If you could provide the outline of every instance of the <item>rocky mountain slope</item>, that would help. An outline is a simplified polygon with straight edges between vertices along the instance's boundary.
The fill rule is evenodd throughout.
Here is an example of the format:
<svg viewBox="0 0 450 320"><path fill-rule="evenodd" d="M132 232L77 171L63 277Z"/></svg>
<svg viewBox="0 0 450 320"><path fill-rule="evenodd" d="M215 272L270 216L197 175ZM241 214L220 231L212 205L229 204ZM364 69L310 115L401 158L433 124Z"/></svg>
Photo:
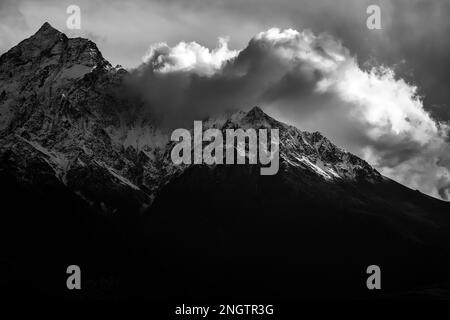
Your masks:
<svg viewBox="0 0 450 320"><path fill-rule="evenodd" d="M0 144L3 169L28 183L42 183L42 179L53 179L74 191L90 203L114 210L114 205L98 197L98 193L125 194L140 206L147 203L156 183L153 176L158 167L149 153L157 153L158 141L154 141L142 148L138 146L140 137L127 119L127 108L132 109L132 103L122 101L114 93L121 88L126 71L118 67L114 68L104 59L94 43L84 39L69 39L46 22L37 33L3 55L0 60L1 123ZM157 140L158 136L149 124L145 129Z"/></svg>
<svg viewBox="0 0 450 320"><path fill-rule="evenodd" d="M280 129L280 169L276 176L259 176L259 165L191 165L175 166L170 159L170 133L160 128L133 97L121 95L128 72L120 67L113 67L102 56L95 44L83 38L69 39L46 22L36 34L0 56L0 191L4 198L0 240L12 244L1 258L16 267L15 274L25 271L32 261L43 261L38 268L49 282L32 284L33 290L50 295L70 295L59 287L58 269L76 261L89 269L88 277L95 283L102 277L112 277L113 286L99 289L93 284L84 295L148 296L155 297L224 295L238 290L241 297L271 296L289 298L300 295L338 295L344 285L345 296L367 295L361 282L366 266L375 263L384 264L392 284L388 289L392 292L435 282L450 263L450 205L409 189L381 175L365 161L339 148L318 132L309 133L276 121L258 108L215 116L204 122L204 128ZM18 279L12 285L18 292L30 283ZM418 279L409 284L411 277Z"/></svg>

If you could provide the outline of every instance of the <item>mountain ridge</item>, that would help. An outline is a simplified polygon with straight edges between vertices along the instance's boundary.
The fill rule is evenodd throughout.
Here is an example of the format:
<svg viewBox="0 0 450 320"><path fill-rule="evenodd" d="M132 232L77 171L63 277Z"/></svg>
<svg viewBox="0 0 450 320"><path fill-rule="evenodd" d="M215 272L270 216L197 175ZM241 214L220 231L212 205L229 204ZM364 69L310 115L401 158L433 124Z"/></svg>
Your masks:
<svg viewBox="0 0 450 320"><path fill-rule="evenodd" d="M16 119L10 119L9 128L5 125L0 134L3 138L2 153L14 150L14 143L21 146L22 150L16 150L18 158L28 158L22 151L28 149L32 159L38 155L47 163L61 182L77 188L77 184L72 184L70 171L83 170L84 164L91 163L92 168L102 168L110 173L112 179L124 187L142 191L151 201L158 189L155 185L163 185L169 180L172 173L181 171L171 164L168 158L169 133L164 133L148 124L143 127L124 127L119 113L115 107L126 103L114 99L109 92L120 89L127 71L111 67L94 44L88 40L79 38L70 39L46 22L35 34L7 52L0 59L0 77L6 78L5 69L22 71L0 86L0 91L6 92L3 110L9 106ZM239 111L221 120L207 120L205 129L209 126L225 128L232 126L245 128L274 127L282 129L281 156L283 161L313 171L327 179L356 177L356 168L378 177L379 173L362 160L336 147L327 139L318 133L310 134L280 123L263 112L258 106L246 112ZM23 70L18 59L23 56L39 61L33 67ZM17 83L25 89L20 91L20 97L11 97L12 83ZM68 79L64 78L76 66L83 66L88 68ZM163 164L162 175L158 175L154 168ZM136 142L136 146L125 143L133 137ZM66 51L75 50L73 58ZM41 76L37 82L33 78L36 74ZM142 168L137 176L135 167ZM36 42L43 46L35 50ZM125 161L125 166L116 164ZM107 105L99 100L109 101ZM61 77L67 80L60 82ZM21 113L16 110L25 109ZM82 190L74 190L82 194Z"/></svg>

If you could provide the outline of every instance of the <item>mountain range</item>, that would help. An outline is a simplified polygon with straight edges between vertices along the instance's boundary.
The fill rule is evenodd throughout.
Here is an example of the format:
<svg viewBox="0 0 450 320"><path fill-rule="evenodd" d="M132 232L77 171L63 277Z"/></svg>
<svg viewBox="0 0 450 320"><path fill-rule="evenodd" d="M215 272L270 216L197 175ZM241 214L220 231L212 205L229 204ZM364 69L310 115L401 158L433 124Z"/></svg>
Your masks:
<svg viewBox="0 0 450 320"><path fill-rule="evenodd" d="M49 297L148 297L154 299L222 297L292 299L300 297L449 297L450 265L450 204L410 189L382 175L365 161L335 145L319 132L310 133L277 121L256 106L246 111L225 112L205 119L203 129L280 129L280 169L275 176L261 176L258 165L174 165L170 157L171 147L170 135L134 97L123 94L129 72L105 60L94 42L80 38L70 39L46 22L34 35L23 41L0 57L0 182L2 198L1 241L7 246L1 255L3 282L14 295L38 295ZM65 289L65 268L72 264L81 265L87 289L77 293ZM366 267L378 264L382 271L383 291L369 291L366 287ZM30 281L29 269L35 272Z"/></svg>

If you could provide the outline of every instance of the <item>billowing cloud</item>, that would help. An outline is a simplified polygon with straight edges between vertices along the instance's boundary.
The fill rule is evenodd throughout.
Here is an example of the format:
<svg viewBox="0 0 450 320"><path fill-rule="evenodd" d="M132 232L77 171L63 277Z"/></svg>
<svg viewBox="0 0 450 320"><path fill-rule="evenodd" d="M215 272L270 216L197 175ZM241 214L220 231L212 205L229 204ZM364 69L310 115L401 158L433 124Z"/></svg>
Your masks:
<svg viewBox="0 0 450 320"><path fill-rule="evenodd" d="M191 71L201 75L211 75L218 71L226 61L237 56L238 51L234 50L229 50L226 38L219 38L219 47L215 49L211 50L202 46L195 42L181 42L172 48L165 43L159 43L151 46L143 59L145 63L150 64L154 70L162 72Z"/></svg>
<svg viewBox="0 0 450 320"><path fill-rule="evenodd" d="M169 126L191 126L193 120L230 109L246 108L258 104L271 114L304 130L319 130L339 145L364 158L388 176L411 187L437 197L448 199L450 191L450 150L448 140L449 126L433 119L424 108L417 87L396 76L394 71L386 66L360 67L356 57L336 39L326 34L317 35L307 30L301 32L291 29L283 30L272 28L253 37L245 48L239 51L229 51L226 40L222 39L216 49L210 50L196 43L181 43L172 47L162 44L152 46L145 57L142 65L132 72L130 83L141 95L147 106Z"/></svg>

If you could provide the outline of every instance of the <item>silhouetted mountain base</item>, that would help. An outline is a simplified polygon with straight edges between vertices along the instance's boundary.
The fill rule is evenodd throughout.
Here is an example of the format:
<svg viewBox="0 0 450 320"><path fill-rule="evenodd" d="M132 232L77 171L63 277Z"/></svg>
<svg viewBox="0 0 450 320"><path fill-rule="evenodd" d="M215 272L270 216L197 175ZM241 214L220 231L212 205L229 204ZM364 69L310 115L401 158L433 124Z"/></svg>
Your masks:
<svg viewBox="0 0 450 320"><path fill-rule="evenodd" d="M448 272L450 264L448 233L414 221L389 219L388 208L375 207L370 211L361 211L353 207L339 207L329 199L320 201L283 181L283 176L260 177L258 168L253 166L218 166L213 169L206 167L193 167L162 190L151 208L144 214L131 210L108 216L94 209L57 182L39 189L21 187L13 177L2 176L2 189L8 214L2 214L2 242L13 244L4 255L9 289L18 296L60 298L147 298L161 300L194 299L252 299L277 300L321 297L356 298L412 296L435 298L434 294L445 295L442 291L423 290L437 285L441 289L450 279ZM359 192L370 191L381 197L399 197L413 192L393 182L388 182L381 188L365 185L358 186ZM82 271L83 287L82 291L69 291L66 287L66 267L72 264L80 265ZM382 272L382 291L369 291L366 287L366 267L372 264L380 265ZM423 204L432 205L438 217L441 203L430 198L423 200ZM423 239L413 239L399 227L419 233Z"/></svg>

